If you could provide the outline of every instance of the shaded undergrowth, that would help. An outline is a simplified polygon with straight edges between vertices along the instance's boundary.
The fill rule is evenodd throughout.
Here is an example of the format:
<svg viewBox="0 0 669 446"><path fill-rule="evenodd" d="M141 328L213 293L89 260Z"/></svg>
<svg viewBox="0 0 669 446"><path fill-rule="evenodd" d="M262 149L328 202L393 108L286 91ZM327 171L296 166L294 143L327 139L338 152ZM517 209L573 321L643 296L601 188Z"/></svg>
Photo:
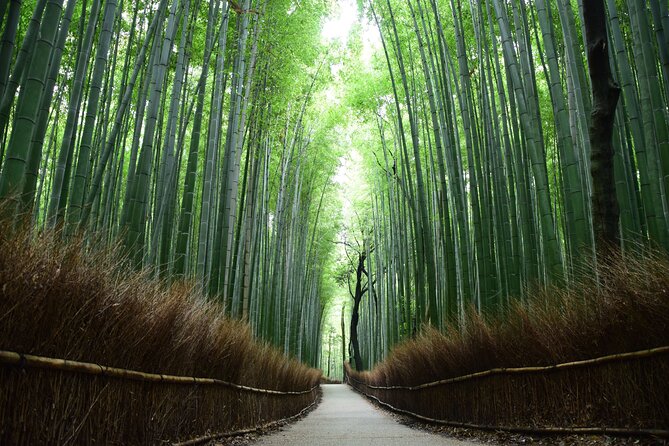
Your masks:
<svg viewBox="0 0 669 446"><path fill-rule="evenodd" d="M13 233L3 232L0 237L0 349L36 355L88 362L151 373L213 378L254 387L286 391L303 391L318 384L320 373L284 356L281 352L254 339L247 324L224 317L221 306L207 301L192 286L182 283L169 286L152 279L147 272L135 273L124 267L114 253L86 249L80 240L65 244L52 234L35 237L28 232ZM145 383L43 370L0 366L0 444L122 443L127 444L147 444L245 428L295 414L314 400L316 391L301 396L261 395L222 387Z"/></svg>
<svg viewBox="0 0 669 446"><path fill-rule="evenodd" d="M448 326L443 334L433 329L425 329L416 337L396 347L386 360L370 371L359 374L349 370L352 377L368 384L380 386L413 386L497 368L544 366L669 345L669 261L660 255L612 256L600 269L599 282L593 277L583 279L567 288L552 287L534 291L527 302L512 302L501 317L486 317L469 310L463 321ZM550 426L629 426L669 429L669 357L662 355L652 358L619 362L574 370L522 376L496 376L418 391L372 391L374 395L399 407L433 418L491 425Z"/></svg>

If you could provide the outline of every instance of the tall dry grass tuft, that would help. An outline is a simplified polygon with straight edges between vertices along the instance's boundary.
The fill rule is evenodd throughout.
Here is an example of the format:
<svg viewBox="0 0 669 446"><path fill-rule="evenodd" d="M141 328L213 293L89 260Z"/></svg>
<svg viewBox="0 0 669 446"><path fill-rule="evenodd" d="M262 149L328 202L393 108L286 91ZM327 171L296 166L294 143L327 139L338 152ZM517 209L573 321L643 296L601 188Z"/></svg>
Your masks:
<svg viewBox="0 0 669 446"><path fill-rule="evenodd" d="M42 356L87 362L150 373L212 378L254 387L286 391L303 391L319 384L320 373L284 356L274 349L254 339L247 324L225 318L219 306L206 300L189 284L166 285L151 279L147 273L132 273L121 265L115 253L87 250L81 240L64 244L53 234L36 236L27 231L11 233L3 231L0 235L0 349ZM200 386L137 382L57 371L0 366L0 444L146 444L187 439L211 432L225 432L254 426L295 414L314 401L317 391L299 396L270 395L251 393L220 386Z"/></svg>
<svg viewBox="0 0 669 446"><path fill-rule="evenodd" d="M669 346L669 260L662 255L616 255L599 267L600 278L589 277L564 289L553 287L535 291L527 303L512 302L501 317L488 318L469 310L460 325L450 325L443 334L433 329L426 329L418 336L395 348L386 360L370 372L359 374L349 371L351 378L376 386L414 386L496 368L545 366L665 346ZM436 419L491 425L526 426L598 426L669 429L669 354L654 357L551 372L520 375L498 375L415 391L362 389L397 407Z"/></svg>

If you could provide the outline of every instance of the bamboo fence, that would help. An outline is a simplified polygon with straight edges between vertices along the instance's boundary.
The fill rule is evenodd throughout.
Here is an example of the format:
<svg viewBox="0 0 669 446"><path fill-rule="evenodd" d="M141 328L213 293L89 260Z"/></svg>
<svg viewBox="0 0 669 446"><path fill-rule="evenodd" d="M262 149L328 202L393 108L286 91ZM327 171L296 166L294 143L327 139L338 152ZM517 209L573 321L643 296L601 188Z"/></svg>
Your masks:
<svg viewBox="0 0 669 446"><path fill-rule="evenodd" d="M311 393L319 386L317 385L307 390L299 391L285 391L256 388L211 378L192 377L146 373L139 371L110 367L97 364L31 355L8 351L0 350L0 364L14 366L55 370L94 375L99 375L108 377L146 382L159 382L169 384L220 385L248 392L277 395L303 395Z"/></svg>
<svg viewBox="0 0 669 446"><path fill-rule="evenodd" d="M655 348L545 366L497 368L451 378L414 385L376 385L357 378L347 365L347 381L358 392L392 411L431 423L456 427L534 434L599 434L623 436L649 436L669 439L669 366L666 362L669 346ZM603 423L595 427L574 425L580 419ZM641 360L654 361L645 367L638 364L634 367L620 367ZM624 423L628 426L605 426L606 421ZM609 415L622 413L628 415L619 421ZM546 425L555 421L567 423L559 427ZM564 397L569 402L562 404L554 399ZM586 406L591 416L581 417ZM450 419L438 415L451 414Z"/></svg>
<svg viewBox="0 0 669 446"><path fill-rule="evenodd" d="M0 444L166 444L189 445L265 429L301 416L317 404L319 384L305 390L287 390L259 388L212 378L181 376L141 372L91 363L32 355L0 350Z"/></svg>

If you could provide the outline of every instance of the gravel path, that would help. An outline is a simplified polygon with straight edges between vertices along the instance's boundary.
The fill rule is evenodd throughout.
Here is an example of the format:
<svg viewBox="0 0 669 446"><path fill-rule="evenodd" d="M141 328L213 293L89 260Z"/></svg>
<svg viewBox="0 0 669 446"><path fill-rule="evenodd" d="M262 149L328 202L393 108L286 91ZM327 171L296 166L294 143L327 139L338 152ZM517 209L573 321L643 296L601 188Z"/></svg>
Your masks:
<svg viewBox="0 0 669 446"><path fill-rule="evenodd" d="M274 434L260 438L256 445L265 446L278 446L282 445L299 446L359 445L364 446L410 446L465 446L478 444L452 439L438 435L412 429L397 422L345 385L323 385L323 399L319 406L302 420Z"/></svg>

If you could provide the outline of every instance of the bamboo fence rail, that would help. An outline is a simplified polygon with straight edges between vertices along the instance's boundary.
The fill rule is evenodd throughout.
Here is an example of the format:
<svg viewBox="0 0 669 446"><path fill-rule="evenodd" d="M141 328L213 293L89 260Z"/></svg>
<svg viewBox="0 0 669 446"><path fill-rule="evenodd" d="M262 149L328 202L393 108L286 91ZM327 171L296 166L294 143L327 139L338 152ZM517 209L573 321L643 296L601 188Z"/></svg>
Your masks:
<svg viewBox="0 0 669 446"><path fill-rule="evenodd" d="M625 353L604 356L592 359L568 362L547 366L504 368L496 368L451 378L410 386L381 386L369 384L359 380L349 374L350 369L346 366L346 377L349 384L356 391L386 408L394 412L405 415L430 423L455 427L488 430L495 430L526 434L566 434L589 435L646 436L665 438L669 438L669 429L646 428L592 427L575 426L569 427L514 426L503 424L486 424L435 418L418 413L414 411L401 408L382 400L381 398L400 401L405 401L406 393L399 399L390 396L395 395L394 391L416 391L501 375L513 375L517 376L537 374L548 374L552 372L591 367L612 363L631 361L639 359L658 357L669 353L669 346L655 348ZM364 388L371 392L379 392L379 396L366 392ZM386 390L391 393L385 395Z"/></svg>
<svg viewBox="0 0 669 446"><path fill-rule="evenodd" d="M592 359L576 361L547 366L522 367L510 368L496 368L442 380L425 383L413 386L377 386L368 384L360 381L346 374L348 378L368 388L376 390L417 390L459 382L483 378L495 375L514 374L548 373L566 369L598 365L612 362L651 357L669 353L669 346L665 346L656 348L618 354L604 356Z"/></svg>
<svg viewBox="0 0 669 446"><path fill-rule="evenodd" d="M223 438L227 438L260 431L272 428L279 425L299 418L313 408L318 402L316 399L314 402L307 406L295 415L286 418L261 425L257 427L229 432L220 433L208 435L196 438L183 442L177 443L173 443L172 446L192 446Z"/></svg>
<svg viewBox="0 0 669 446"><path fill-rule="evenodd" d="M220 385L244 391L256 393L278 395L304 395L312 392L319 386L317 385L310 389L301 391L285 391L256 388L212 378L206 378L179 376L149 373L106 366L97 364L25 354L9 351L0 350L0 364L9 366L55 370L92 375L147 382L174 384Z"/></svg>
<svg viewBox="0 0 669 446"><path fill-rule="evenodd" d="M593 435L637 436L639 435L669 438L669 430L657 429L638 429L595 427L524 427L492 425L485 425L463 422L437 419L428 417L406 410L395 407L381 400L377 397L366 393L354 386L350 386L355 390L366 397L375 401L382 406L392 411L400 414L407 415L426 422L454 427L467 428L485 430L497 430L525 434L570 434Z"/></svg>

